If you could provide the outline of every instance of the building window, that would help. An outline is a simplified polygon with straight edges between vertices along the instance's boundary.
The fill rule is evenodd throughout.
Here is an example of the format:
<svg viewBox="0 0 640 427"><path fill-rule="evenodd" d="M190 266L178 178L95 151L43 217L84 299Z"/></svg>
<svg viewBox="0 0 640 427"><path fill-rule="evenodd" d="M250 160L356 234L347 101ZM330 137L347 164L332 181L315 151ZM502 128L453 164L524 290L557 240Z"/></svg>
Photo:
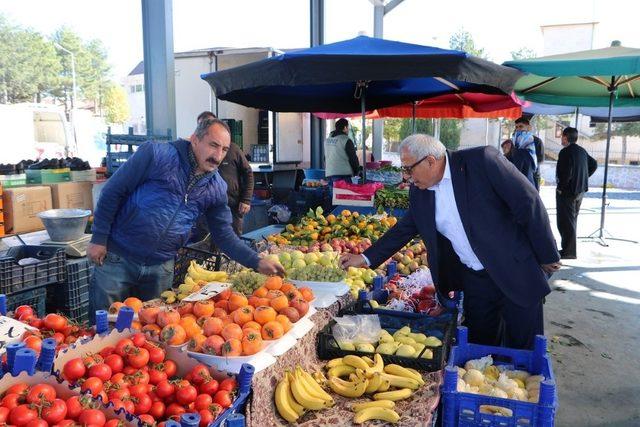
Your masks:
<svg viewBox="0 0 640 427"><path fill-rule="evenodd" d="M144 85L140 84L139 84L137 85L136 86L136 92L143 92L144 90Z"/></svg>
<svg viewBox="0 0 640 427"><path fill-rule="evenodd" d="M130 93L135 93L136 91L136 87L135 85L131 85L130 88Z"/></svg>

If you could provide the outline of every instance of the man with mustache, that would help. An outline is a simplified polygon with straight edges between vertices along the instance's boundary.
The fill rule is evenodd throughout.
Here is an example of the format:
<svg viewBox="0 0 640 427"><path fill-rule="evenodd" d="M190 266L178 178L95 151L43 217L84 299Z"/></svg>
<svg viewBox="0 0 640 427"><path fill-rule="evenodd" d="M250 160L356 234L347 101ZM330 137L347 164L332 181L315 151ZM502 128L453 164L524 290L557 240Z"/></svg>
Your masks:
<svg viewBox="0 0 640 427"><path fill-rule="evenodd" d="M260 257L238 238L231 225L232 219L227 202L227 187L217 170L230 147L231 141L228 125L218 119L209 118L199 122L195 131L188 141L182 139L169 143L147 142L109 179L102 192L95 212L91 243L87 249L87 257L96 264L91 287L93 309L103 309L132 295L144 301L158 297L161 292L171 287L173 279L173 266L176 253L188 240L193 224L201 213L206 216L213 241L222 251L233 259L264 274L282 274L284 270L280 264Z"/></svg>

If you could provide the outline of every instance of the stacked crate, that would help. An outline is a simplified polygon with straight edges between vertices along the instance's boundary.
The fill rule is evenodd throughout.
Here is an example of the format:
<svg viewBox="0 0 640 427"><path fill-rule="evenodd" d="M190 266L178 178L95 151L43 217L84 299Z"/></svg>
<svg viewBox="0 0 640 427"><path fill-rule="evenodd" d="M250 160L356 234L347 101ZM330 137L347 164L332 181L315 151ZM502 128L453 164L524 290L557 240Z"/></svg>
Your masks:
<svg viewBox="0 0 640 427"><path fill-rule="evenodd" d="M69 319L79 323L88 322L89 318L89 285L91 274L91 263L85 258L68 261L66 267L66 280L50 287L47 300L47 312L58 312L68 317Z"/></svg>

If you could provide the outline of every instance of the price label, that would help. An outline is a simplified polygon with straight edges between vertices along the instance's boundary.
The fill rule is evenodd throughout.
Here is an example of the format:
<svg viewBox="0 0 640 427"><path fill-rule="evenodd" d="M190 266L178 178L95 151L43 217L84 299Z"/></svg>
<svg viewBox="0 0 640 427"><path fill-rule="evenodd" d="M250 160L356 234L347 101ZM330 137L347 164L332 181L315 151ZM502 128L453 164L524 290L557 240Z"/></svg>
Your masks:
<svg viewBox="0 0 640 427"><path fill-rule="evenodd" d="M214 282L210 282L202 287L199 291L192 294L182 300L183 301L191 302L209 300L230 287L230 283Z"/></svg>
<svg viewBox="0 0 640 427"><path fill-rule="evenodd" d="M28 330L34 330L35 328L31 327L24 323L6 316L0 316L0 354L3 354L6 350L6 345L20 341L24 332Z"/></svg>

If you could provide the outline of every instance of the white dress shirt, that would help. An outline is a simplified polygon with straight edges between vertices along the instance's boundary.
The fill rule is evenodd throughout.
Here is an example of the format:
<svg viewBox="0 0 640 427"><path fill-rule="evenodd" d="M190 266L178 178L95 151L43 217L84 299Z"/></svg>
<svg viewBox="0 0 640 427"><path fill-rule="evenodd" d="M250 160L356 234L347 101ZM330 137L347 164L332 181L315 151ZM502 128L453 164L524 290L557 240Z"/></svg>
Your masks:
<svg viewBox="0 0 640 427"><path fill-rule="evenodd" d="M445 156L445 168L443 177L441 181L430 188L435 194L435 215L436 229L451 242L454 250L463 264L472 269L477 271L485 269L472 249L462 223L456 203L451 176L450 166L448 156Z"/></svg>

